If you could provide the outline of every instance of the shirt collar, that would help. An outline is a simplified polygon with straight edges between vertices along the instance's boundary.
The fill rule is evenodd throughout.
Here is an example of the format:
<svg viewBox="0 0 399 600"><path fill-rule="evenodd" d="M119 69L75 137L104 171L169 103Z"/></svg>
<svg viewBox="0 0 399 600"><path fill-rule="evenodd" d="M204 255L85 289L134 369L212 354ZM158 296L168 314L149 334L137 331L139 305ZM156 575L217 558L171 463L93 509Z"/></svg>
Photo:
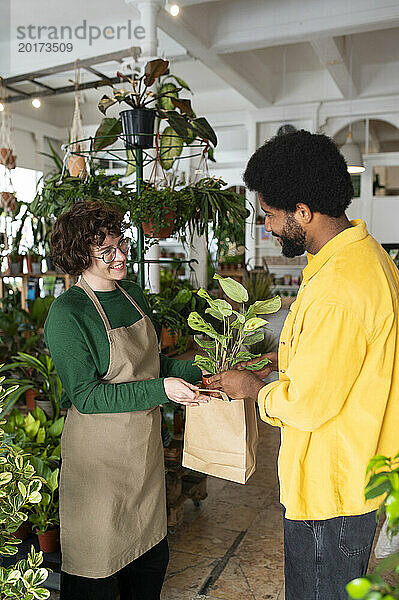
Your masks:
<svg viewBox="0 0 399 600"><path fill-rule="evenodd" d="M330 240L320 249L318 253L314 255L308 254L308 264L303 271L303 279L304 281L308 280L316 274L328 261L332 257L343 249L347 245L365 238L369 235L367 229L365 222L359 219L350 221L352 226L335 236Z"/></svg>

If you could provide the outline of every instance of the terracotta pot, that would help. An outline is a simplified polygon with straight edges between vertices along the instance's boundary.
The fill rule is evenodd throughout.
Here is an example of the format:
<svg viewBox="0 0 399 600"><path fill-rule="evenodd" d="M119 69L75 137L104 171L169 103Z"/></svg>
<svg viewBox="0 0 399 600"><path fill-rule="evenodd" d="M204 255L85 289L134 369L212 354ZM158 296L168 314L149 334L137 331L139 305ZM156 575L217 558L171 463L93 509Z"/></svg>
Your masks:
<svg viewBox="0 0 399 600"><path fill-rule="evenodd" d="M166 347L170 348L175 346L177 341L177 334L171 334L168 329L162 327L161 334L161 348L166 348Z"/></svg>
<svg viewBox="0 0 399 600"><path fill-rule="evenodd" d="M204 386L206 387L210 387L210 384L209 379L213 376L210 374L202 374L202 381Z"/></svg>
<svg viewBox="0 0 399 600"><path fill-rule="evenodd" d="M21 540L25 540L31 536L33 532L31 523L28 521L24 521L18 528L15 532L11 534L14 537Z"/></svg>
<svg viewBox="0 0 399 600"><path fill-rule="evenodd" d="M202 376L202 380L204 387L208 387L212 389L212 383L208 380L214 375L210 374L203 374ZM212 393L212 396L216 398L220 397L220 396L217 391L216 393Z"/></svg>
<svg viewBox="0 0 399 600"><path fill-rule="evenodd" d="M77 155L71 154L68 161L68 168L69 172L72 177L79 177L84 178L87 172L86 169L86 162L84 156ZM77 151L79 152L80 148L78 147Z"/></svg>
<svg viewBox="0 0 399 600"><path fill-rule="evenodd" d="M12 149L3 147L1 148L0 149L0 164L4 165L7 169L14 169L16 166L16 156L13 154Z"/></svg>
<svg viewBox="0 0 399 600"><path fill-rule="evenodd" d="M15 195L11 192L3 191L5 192L1 192L1 204L4 209L12 212L16 210L17 206L17 200Z"/></svg>
<svg viewBox="0 0 399 600"><path fill-rule="evenodd" d="M37 534L40 548L43 552L48 553L55 552L60 549L60 532L59 528L55 528L57 529L52 529L47 531L43 534Z"/></svg>
<svg viewBox="0 0 399 600"><path fill-rule="evenodd" d="M155 237L160 239L164 239L170 237L173 231L175 215L176 215L175 211L169 211L165 213L165 221L169 224L161 228L155 233L154 232L156 229L153 222L143 223L142 222L142 226L144 234L150 237Z"/></svg>
<svg viewBox="0 0 399 600"><path fill-rule="evenodd" d="M38 391L33 389L30 389L25 392L25 402L27 407L29 411L33 411L35 409L36 405L35 399L38 395Z"/></svg>

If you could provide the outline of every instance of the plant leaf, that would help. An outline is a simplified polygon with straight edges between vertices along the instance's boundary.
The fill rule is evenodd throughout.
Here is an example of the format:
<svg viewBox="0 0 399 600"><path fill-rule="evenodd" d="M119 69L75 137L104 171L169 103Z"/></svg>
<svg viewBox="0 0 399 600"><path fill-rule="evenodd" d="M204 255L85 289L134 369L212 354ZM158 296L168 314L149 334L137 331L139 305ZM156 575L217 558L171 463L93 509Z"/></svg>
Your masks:
<svg viewBox="0 0 399 600"><path fill-rule="evenodd" d="M101 122L95 134L94 144L93 146L94 150L98 151L103 149L114 143L122 132L122 125L120 119L114 118L104 118Z"/></svg>
<svg viewBox="0 0 399 600"><path fill-rule="evenodd" d="M160 58L148 62L145 67L144 83L146 87L152 86L157 78L166 73L169 66L169 61Z"/></svg>
<svg viewBox="0 0 399 600"><path fill-rule="evenodd" d="M241 303L244 303L248 301L248 295L247 291L244 286L230 277L224 278L219 275L215 273L213 278L218 280L223 291L226 295L234 301Z"/></svg>
<svg viewBox="0 0 399 600"><path fill-rule="evenodd" d="M126 149L126 155L127 163L126 170L123 177L127 177L135 173L136 165L136 161L134 152L130 149Z"/></svg>
<svg viewBox="0 0 399 600"><path fill-rule="evenodd" d="M178 97L178 88L172 83L164 83L160 88L159 93L156 94L163 97L159 97L158 102L159 107L165 110L174 110L174 105L173 101Z"/></svg>
<svg viewBox="0 0 399 600"><path fill-rule="evenodd" d="M160 161L162 166L166 171L173 167L176 158L180 156L182 152L184 143L183 139L178 135L172 127L169 126L165 128L160 137Z"/></svg>
<svg viewBox="0 0 399 600"><path fill-rule="evenodd" d="M200 117L193 120L193 124L194 123L199 135L202 139L208 140L216 147L218 142L216 134L206 118Z"/></svg>
<svg viewBox="0 0 399 600"><path fill-rule="evenodd" d="M266 300L260 301L256 301L252 306L254 310L254 314L258 315L259 314L269 314L277 312L281 307L281 296L275 296Z"/></svg>
<svg viewBox="0 0 399 600"><path fill-rule="evenodd" d="M103 96L98 103L98 107L101 112L105 115L108 108L116 104L117 100L106 95L103 95Z"/></svg>
<svg viewBox="0 0 399 600"><path fill-rule="evenodd" d="M172 106L180 110L182 114L185 114L193 118L195 118L195 114L192 108L191 104L191 100L187 99L181 99L174 97L170 98Z"/></svg>

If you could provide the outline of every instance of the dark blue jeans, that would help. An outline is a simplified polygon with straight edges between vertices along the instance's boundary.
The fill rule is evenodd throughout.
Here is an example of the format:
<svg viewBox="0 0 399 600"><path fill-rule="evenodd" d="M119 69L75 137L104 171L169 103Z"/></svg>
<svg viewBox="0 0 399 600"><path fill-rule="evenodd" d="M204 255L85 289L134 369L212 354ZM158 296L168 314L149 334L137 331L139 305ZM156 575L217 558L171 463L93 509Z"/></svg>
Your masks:
<svg viewBox="0 0 399 600"><path fill-rule="evenodd" d="M285 586L285 600L347 600L348 596L344 586L351 580L366 574L376 526L375 511L363 515L338 517L324 520L306 521L289 520L284 517Z"/></svg>

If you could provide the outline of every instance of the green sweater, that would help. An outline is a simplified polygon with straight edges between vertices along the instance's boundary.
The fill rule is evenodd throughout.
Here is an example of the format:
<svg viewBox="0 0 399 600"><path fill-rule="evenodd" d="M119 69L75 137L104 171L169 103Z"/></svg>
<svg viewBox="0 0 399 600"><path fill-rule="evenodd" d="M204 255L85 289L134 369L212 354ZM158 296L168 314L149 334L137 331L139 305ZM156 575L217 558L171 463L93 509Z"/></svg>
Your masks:
<svg viewBox="0 0 399 600"><path fill-rule="evenodd" d="M73 286L54 301L50 309L44 328L45 340L64 388L61 404L63 408L71 407L72 402L81 413L113 413L128 412L147 409L168 402L163 383L164 377L179 377L193 383L201 379L201 371L189 361L181 361L160 355L160 378L120 384L104 383L100 380L107 372L109 364L109 343L104 324L92 301L81 288ZM112 328L128 327L140 319L141 315L119 289L106 292L95 292L107 316ZM140 287L131 281L123 280L121 285L149 317L153 318L147 301Z"/></svg>

